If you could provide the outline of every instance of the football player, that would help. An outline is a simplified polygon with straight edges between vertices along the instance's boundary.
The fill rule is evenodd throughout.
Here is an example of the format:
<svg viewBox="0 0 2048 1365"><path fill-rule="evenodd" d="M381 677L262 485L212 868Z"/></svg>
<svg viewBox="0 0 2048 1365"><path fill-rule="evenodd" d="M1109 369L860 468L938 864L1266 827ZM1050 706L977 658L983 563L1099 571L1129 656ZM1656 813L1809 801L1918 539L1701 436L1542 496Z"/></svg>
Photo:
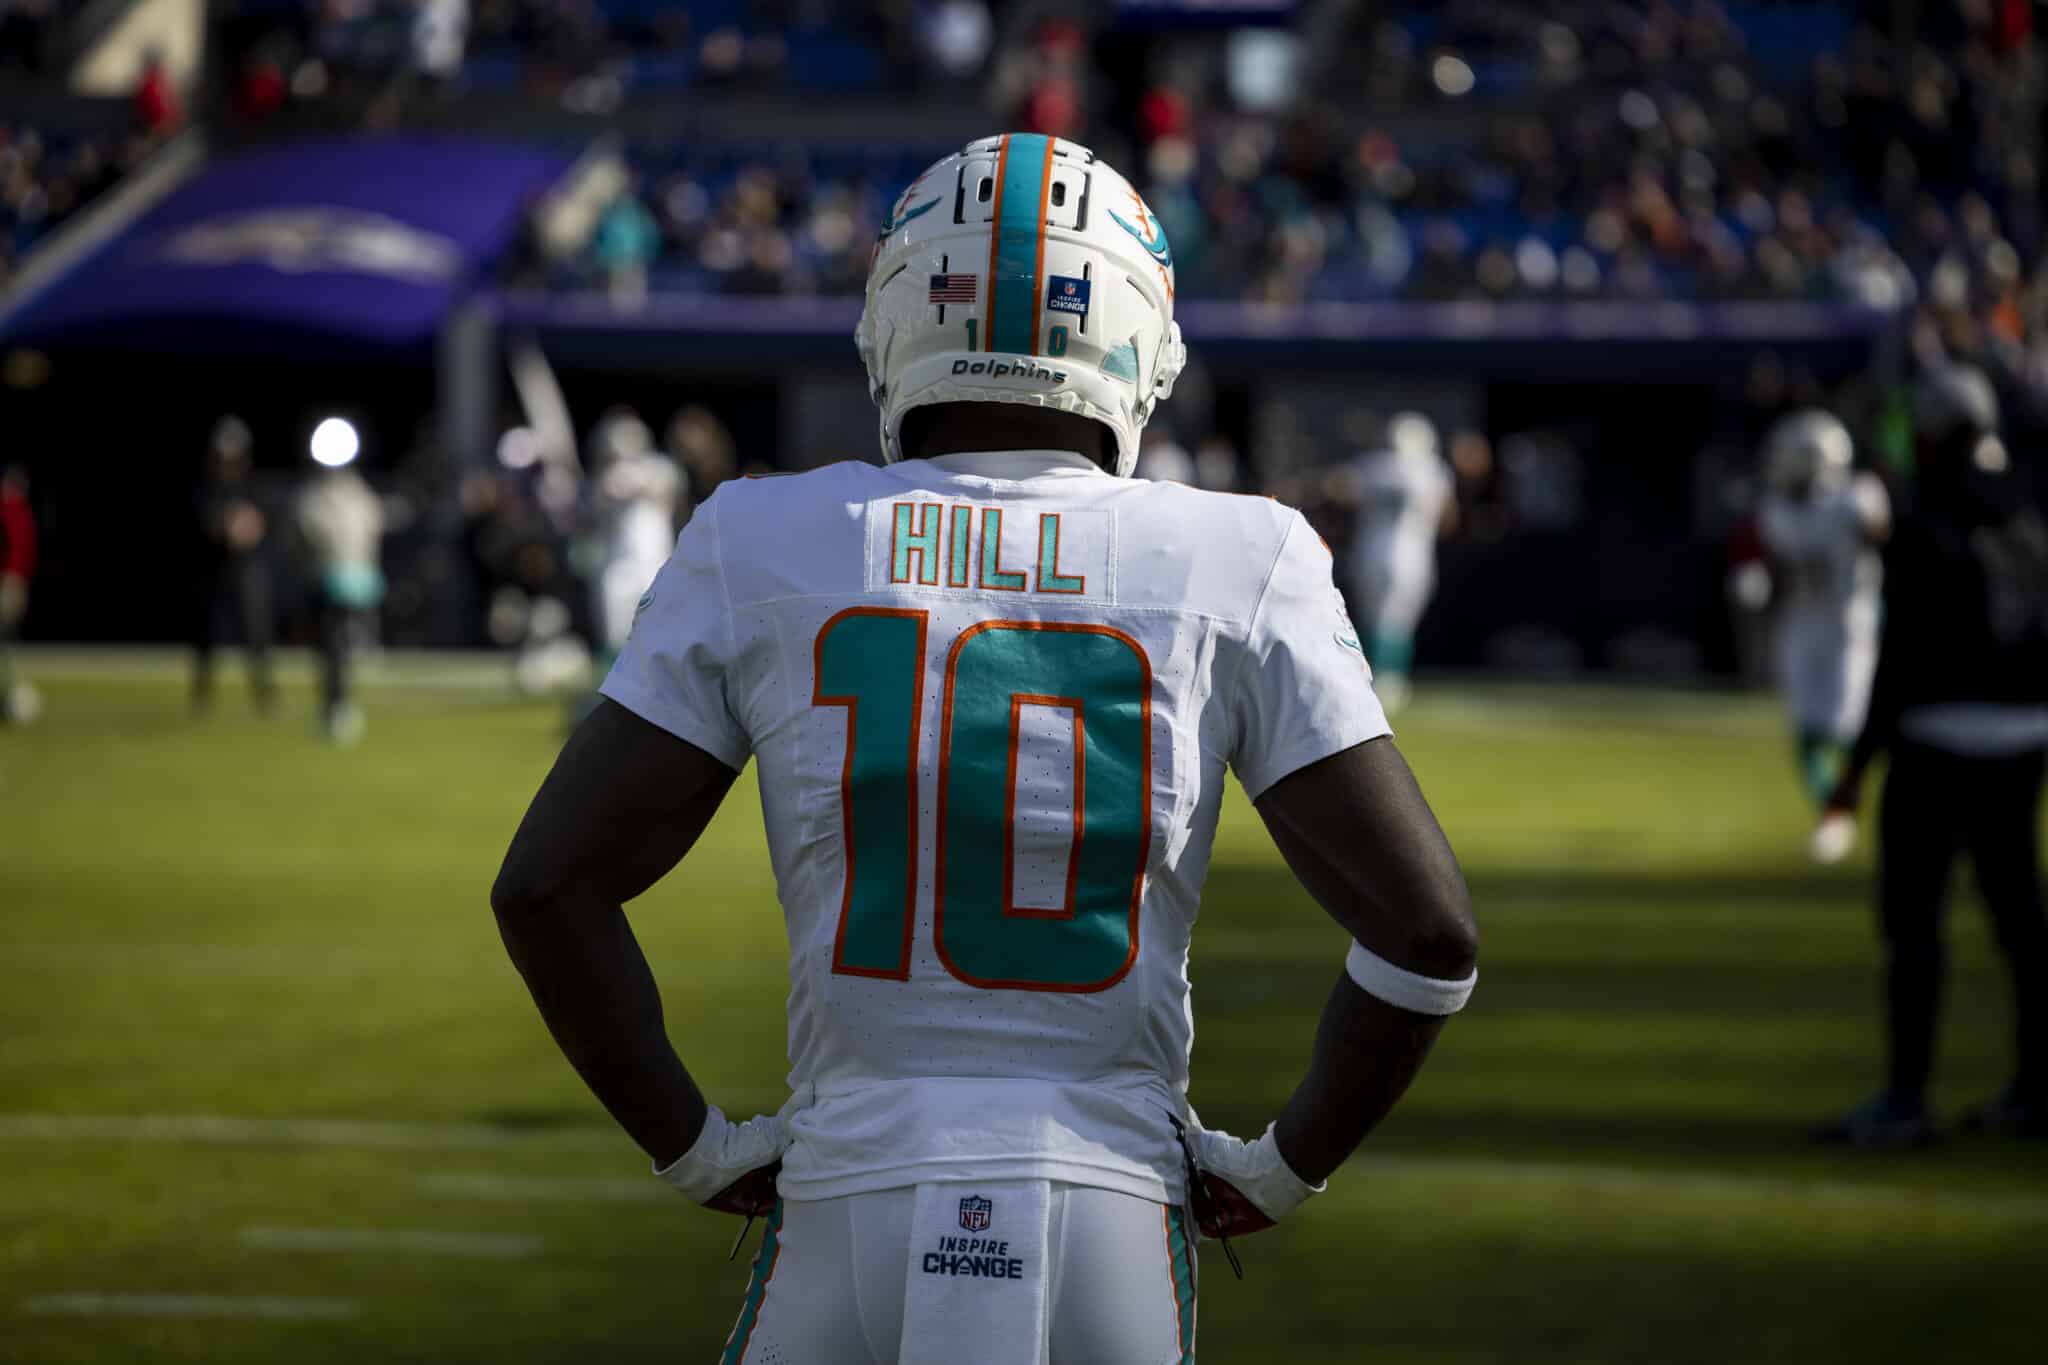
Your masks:
<svg viewBox="0 0 2048 1365"><path fill-rule="evenodd" d="M1758 509L1758 532L1773 567L1777 608L1775 662L1781 694L1791 712L1797 736L1799 771L1810 798L1823 809L1840 776L1844 759L1863 722L1877 659L1882 571L1878 550L1890 530L1890 506L1884 487L1875 475L1852 469L1852 439L1840 420L1822 409L1806 409L1783 418L1768 432L1764 448L1766 488ZM1828 817L1816 829L1811 852L1823 862L1845 857L1854 839L1854 821Z"/></svg>
<svg viewBox="0 0 2048 1365"><path fill-rule="evenodd" d="M1357 523L1351 546L1353 603L1365 628L1365 649L1375 671L1378 694L1389 709L1398 709L1407 699L1415 629L1435 588L1437 538L1455 521L1456 507L1450 473L1439 452L1436 427L1425 415L1403 411L1388 422L1386 438L1379 448L1362 453L1352 463L1350 482L1358 502Z"/></svg>
<svg viewBox="0 0 2048 1365"><path fill-rule="evenodd" d="M1476 932L1453 854L1393 742L1333 581L1331 556L1299 514L1272 501L1132 479L1142 428L1183 365L1169 242L1137 191L1083 147L1035 134L979 140L930 167L896 202L877 244L856 339L879 410L883 460L727 484L696 512L652 588L599 706L570 739L516 834L492 895L504 941L566 1056L676 1190L715 1209L768 1213L768 1231L722 1360L1087 1365L1194 1359L1195 1238L1268 1228L1317 1193L1404 1090L1475 980ZM1201 1126L1186 1099L1193 1013L1186 961L1228 769L1234 769L1293 870L1348 936L1302 1081L1273 1123L1250 1142ZM790 944L790 1098L779 1114L734 1123L701 1095L664 1034L659 993L621 909L685 856L749 757L753 760Z"/></svg>
<svg viewBox="0 0 2048 1365"><path fill-rule="evenodd" d="M682 476L675 462L655 449L651 431L631 410L620 409L607 413L592 433L588 464L592 490L592 509L601 543L595 602L600 638L599 663L607 669L622 648L631 626L638 600L655 577L675 540L676 506L682 491Z"/></svg>

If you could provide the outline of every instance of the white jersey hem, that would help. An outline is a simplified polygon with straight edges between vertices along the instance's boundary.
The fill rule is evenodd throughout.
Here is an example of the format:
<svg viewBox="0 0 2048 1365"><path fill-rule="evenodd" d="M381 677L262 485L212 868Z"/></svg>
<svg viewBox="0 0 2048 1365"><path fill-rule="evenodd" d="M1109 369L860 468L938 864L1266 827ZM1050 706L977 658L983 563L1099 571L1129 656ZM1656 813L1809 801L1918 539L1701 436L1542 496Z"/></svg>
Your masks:
<svg viewBox="0 0 2048 1365"><path fill-rule="evenodd" d="M1168 1183L1149 1170L1079 1163L1067 1158L1020 1155L985 1155L927 1159L892 1167L810 1179L793 1178L785 1173L778 1178L778 1195L799 1202L824 1200L922 1184L1041 1179L1126 1194L1161 1204L1179 1204L1185 1196L1179 1182Z"/></svg>

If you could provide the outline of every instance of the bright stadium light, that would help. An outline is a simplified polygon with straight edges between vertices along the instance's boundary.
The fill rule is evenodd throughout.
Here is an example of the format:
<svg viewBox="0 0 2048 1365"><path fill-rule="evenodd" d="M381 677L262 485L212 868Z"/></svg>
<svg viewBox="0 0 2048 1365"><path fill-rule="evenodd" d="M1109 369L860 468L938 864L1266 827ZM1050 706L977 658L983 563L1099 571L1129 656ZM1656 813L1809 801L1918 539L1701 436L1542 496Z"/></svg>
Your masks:
<svg viewBox="0 0 2048 1365"><path fill-rule="evenodd" d="M310 446L312 458L318 463L329 468L342 468L356 458L360 449L359 434L351 423L341 417L328 417L319 422L312 434Z"/></svg>
<svg viewBox="0 0 2048 1365"><path fill-rule="evenodd" d="M521 470L536 464L541 456L540 442L536 434L530 427L516 426L507 429L501 436L497 448L497 458L506 469Z"/></svg>
<svg viewBox="0 0 2048 1365"><path fill-rule="evenodd" d="M1434 84L1440 92L1453 98L1461 97L1471 92L1476 82L1476 76L1472 67L1458 56L1446 53L1437 57L1432 64L1431 73Z"/></svg>

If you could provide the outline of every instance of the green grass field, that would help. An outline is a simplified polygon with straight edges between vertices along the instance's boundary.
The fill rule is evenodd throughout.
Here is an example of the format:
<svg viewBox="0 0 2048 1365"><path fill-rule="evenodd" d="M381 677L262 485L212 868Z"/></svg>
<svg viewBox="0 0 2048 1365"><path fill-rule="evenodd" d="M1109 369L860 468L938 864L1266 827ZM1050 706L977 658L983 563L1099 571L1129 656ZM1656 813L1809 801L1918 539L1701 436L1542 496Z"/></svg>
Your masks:
<svg viewBox="0 0 2048 1365"><path fill-rule="evenodd" d="M375 686L368 743L339 751L315 741L303 686L278 718L254 719L230 690L214 718L195 723L163 669L123 676L31 659L49 708L38 727L0 733L0 1356L5 1362L711 1361L728 1330L747 1272L724 1258L737 1224L691 1209L655 1183L554 1051L497 941L485 897L499 854L558 743L557 712L477 686ZM1823 872L1802 861L1803 814L1775 712L1758 700L1591 690L1428 693L1401 721L1401 739L1465 862L1486 936L1482 986L1405 1105L1304 1216L1243 1245L1245 1282L1205 1249L1199 1346L1218 1362L1973 1361L2038 1358L2048 1248L2048 1149L1961 1138L1930 1152L1874 1157L1807 1146L1806 1124L1861 1097L1876 1078L1875 946L1867 908L1868 860ZM1232 793L1195 949L1195 1100L1207 1121L1249 1132L1265 1123L1295 1079L1342 940L1291 882L1242 798ZM783 941L749 776L681 872L634 907L680 1052L729 1112L771 1108L782 1099ZM1956 956L1937 1097L1950 1108L1995 1090L2007 1064L2004 984L1967 894L1951 921Z"/></svg>

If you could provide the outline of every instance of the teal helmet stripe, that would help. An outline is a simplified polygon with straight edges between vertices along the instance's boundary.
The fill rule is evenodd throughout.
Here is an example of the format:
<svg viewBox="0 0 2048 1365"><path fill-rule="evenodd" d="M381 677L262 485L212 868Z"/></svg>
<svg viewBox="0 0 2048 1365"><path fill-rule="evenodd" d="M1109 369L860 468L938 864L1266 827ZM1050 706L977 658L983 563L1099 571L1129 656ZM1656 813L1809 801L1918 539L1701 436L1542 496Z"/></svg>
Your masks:
<svg viewBox="0 0 2048 1365"><path fill-rule="evenodd" d="M1051 139L1043 135L1017 134L1006 136L995 196L987 350L994 352L1035 355L1039 319L1044 215Z"/></svg>

